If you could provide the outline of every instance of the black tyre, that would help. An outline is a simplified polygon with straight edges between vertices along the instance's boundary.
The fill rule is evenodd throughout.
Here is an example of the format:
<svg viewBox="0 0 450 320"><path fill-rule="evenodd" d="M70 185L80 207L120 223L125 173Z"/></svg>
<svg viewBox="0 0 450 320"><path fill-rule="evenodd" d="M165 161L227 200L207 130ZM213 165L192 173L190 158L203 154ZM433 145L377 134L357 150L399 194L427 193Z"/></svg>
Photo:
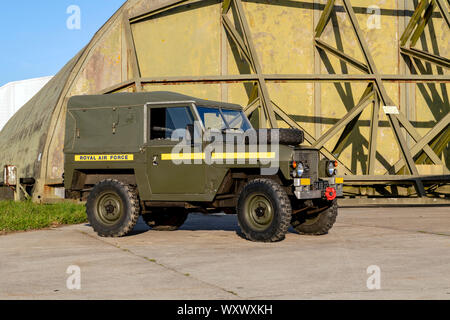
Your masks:
<svg viewBox="0 0 450 320"><path fill-rule="evenodd" d="M282 145L289 145L296 146L304 142L304 135L303 131L296 129L279 128L281 129L259 129L255 130L258 141L258 143L260 138L267 139L267 144L272 143L272 131L278 131L279 139L278 143ZM246 141L247 145L249 140L247 137ZM264 140L260 142L265 142Z"/></svg>
<svg viewBox="0 0 450 320"><path fill-rule="evenodd" d="M272 242L283 240L290 225L292 211L290 201L284 189L276 182L270 179L256 179L247 183L244 187L239 198L237 208L238 221L242 231L246 238L253 241Z"/></svg>
<svg viewBox="0 0 450 320"><path fill-rule="evenodd" d="M298 233L308 235L323 235L328 233L328 232L333 226L336 220L338 212L337 202L336 199L332 201L319 201L316 206L302 211L296 214L292 215L292 219L291 224Z"/></svg>
<svg viewBox="0 0 450 320"><path fill-rule="evenodd" d="M117 180L108 179L100 182L96 185L90 193L87 200L86 207L87 217L90 224L98 235L105 237L121 237L126 235L132 231L137 222L140 212L140 207L136 189Z"/></svg>
<svg viewBox="0 0 450 320"><path fill-rule="evenodd" d="M183 225L186 220L188 216L188 212L183 208L157 208L148 213L143 214L143 219L149 227L156 231L174 231L178 229Z"/></svg>

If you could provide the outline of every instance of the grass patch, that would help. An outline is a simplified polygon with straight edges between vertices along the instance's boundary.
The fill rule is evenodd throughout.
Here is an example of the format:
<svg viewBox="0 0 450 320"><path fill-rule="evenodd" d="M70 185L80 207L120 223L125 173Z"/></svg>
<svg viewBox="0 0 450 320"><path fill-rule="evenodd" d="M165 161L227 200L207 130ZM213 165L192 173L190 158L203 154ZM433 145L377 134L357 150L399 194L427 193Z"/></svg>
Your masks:
<svg viewBox="0 0 450 320"><path fill-rule="evenodd" d="M23 231L39 229L63 225L76 224L87 222L85 206L68 202L53 204L36 204L30 201L17 202L9 201L0 201L0 234L17 231Z"/></svg>

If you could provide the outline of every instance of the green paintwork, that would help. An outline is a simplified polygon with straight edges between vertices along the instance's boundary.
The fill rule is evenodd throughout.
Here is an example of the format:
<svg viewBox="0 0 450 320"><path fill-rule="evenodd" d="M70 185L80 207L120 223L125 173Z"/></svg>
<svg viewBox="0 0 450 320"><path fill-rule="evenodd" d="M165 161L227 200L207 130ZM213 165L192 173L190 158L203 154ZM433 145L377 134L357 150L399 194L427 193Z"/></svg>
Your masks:
<svg viewBox="0 0 450 320"><path fill-rule="evenodd" d="M259 161L250 165L249 161L228 163L225 159L222 163L205 164L205 161L177 164L170 160L164 160L162 155L169 154L179 142L165 139L151 140L149 135L151 109L165 107L189 107L196 121L199 121L195 106L206 106L212 108L221 108L242 111L242 107L238 105L199 99L171 92L148 92L144 93L128 93L88 96L79 96L71 98L68 103L64 149L65 159L65 188L69 190L82 190L85 184L77 186L76 176L78 172L90 174L110 174L109 178L114 178L124 172L133 175L142 201L190 201L209 202L213 201L228 172L232 170L236 172L252 169L268 168L269 164L263 164ZM280 145L278 150L279 162L279 174L286 181L292 184L290 164L294 156L294 147L290 146ZM125 155L134 159L127 161L106 161L98 156ZM195 147L188 145L186 152L203 153L209 143L203 142ZM76 161L77 157L92 156L97 156L96 161ZM227 150L225 146L223 152L231 154L242 151L233 145L233 150ZM255 152L246 144L245 152ZM269 149L260 151L273 151Z"/></svg>

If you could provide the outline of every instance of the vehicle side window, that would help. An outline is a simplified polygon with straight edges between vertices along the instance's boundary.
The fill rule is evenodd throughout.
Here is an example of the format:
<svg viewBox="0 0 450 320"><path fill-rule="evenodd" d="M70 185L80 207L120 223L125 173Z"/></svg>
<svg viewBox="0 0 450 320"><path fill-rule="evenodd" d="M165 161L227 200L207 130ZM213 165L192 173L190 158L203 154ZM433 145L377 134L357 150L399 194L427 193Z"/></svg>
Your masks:
<svg viewBox="0 0 450 320"><path fill-rule="evenodd" d="M232 110L222 109L222 112L224 116L226 121L231 129L239 129L245 131L251 129L250 124L246 121L246 117L244 113L242 111Z"/></svg>
<svg viewBox="0 0 450 320"><path fill-rule="evenodd" d="M152 108L150 112L150 140L163 139L171 139L172 136L177 129L186 129L187 124L193 124L194 122L192 113L188 107L170 107L166 108ZM177 138L181 138L185 136L185 132L180 132L182 133L177 135Z"/></svg>
<svg viewBox="0 0 450 320"><path fill-rule="evenodd" d="M203 122L204 126L207 130L210 129L218 129L220 130L226 128L226 125L221 114L218 108L197 107L198 112L200 117Z"/></svg>

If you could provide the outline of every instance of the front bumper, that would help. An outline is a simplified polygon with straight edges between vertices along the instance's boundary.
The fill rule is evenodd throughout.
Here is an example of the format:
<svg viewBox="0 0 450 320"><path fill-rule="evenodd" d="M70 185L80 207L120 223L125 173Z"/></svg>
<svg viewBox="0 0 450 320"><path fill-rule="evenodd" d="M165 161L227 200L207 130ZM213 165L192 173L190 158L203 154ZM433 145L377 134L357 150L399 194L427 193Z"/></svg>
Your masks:
<svg viewBox="0 0 450 320"><path fill-rule="evenodd" d="M317 181L313 182L309 179L304 179L298 178L294 179L294 193L297 199L305 200L308 199L326 199L326 192L327 188L334 188L336 192L336 197L343 197L343 185L344 179L341 177L332 177L330 178L321 178Z"/></svg>

